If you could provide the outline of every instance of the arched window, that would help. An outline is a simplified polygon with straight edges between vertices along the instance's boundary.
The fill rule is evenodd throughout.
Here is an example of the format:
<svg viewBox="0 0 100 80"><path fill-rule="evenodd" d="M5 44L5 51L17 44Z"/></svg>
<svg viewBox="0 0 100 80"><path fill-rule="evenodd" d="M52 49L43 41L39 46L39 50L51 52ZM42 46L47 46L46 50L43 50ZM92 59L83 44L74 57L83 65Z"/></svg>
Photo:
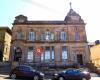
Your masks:
<svg viewBox="0 0 100 80"><path fill-rule="evenodd" d="M22 51L20 47L15 47L14 52L15 52L14 55L14 61L19 61L22 57Z"/></svg>
<svg viewBox="0 0 100 80"><path fill-rule="evenodd" d="M34 31L30 31L28 37L29 41L34 41L35 39L35 32Z"/></svg>
<svg viewBox="0 0 100 80"><path fill-rule="evenodd" d="M61 31L60 34L60 40L62 41L66 41L67 37L67 35L65 31Z"/></svg>

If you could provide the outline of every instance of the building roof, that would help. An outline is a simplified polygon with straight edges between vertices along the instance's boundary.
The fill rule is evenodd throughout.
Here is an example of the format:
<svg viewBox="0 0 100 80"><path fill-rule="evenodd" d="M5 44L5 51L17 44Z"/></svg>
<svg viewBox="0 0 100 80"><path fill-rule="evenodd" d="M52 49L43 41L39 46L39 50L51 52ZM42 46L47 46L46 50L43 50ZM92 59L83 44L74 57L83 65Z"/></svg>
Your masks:
<svg viewBox="0 0 100 80"><path fill-rule="evenodd" d="M79 14L77 13L72 9L70 9L66 17L65 16L65 21L68 23L78 23L76 24L81 23L85 24L83 20Z"/></svg>
<svg viewBox="0 0 100 80"><path fill-rule="evenodd" d="M0 26L0 30L6 30L6 32L8 32L11 36L12 34L12 32L10 28L8 27L4 27Z"/></svg>
<svg viewBox="0 0 100 80"><path fill-rule="evenodd" d="M40 25L38 24L43 25L48 25L46 24L55 25L59 25L66 24L64 25L68 24L72 24L70 25L75 24L80 24L85 25L84 21L83 20L80 15L73 10L71 6L71 2L70 5L70 9L68 13L67 14L67 15L64 20L60 21L59 20L57 21L30 21L26 18L28 17L23 15L22 14L15 17L15 19L13 25L20 25L18 24L25 25L25 24L32 25L30 24L36 25Z"/></svg>

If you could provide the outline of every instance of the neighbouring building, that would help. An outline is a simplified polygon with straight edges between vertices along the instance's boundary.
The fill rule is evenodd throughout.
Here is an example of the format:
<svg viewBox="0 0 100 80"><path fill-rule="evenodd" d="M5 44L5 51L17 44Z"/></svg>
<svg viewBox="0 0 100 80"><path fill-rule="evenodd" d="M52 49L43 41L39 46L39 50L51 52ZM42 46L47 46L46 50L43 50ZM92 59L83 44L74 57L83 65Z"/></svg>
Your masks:
<svg viewBox="0 0 100 80"><path fill-rule="evenodd" d="M95 40L95 45L90 46L91 58L92 64L93 62L96 67L100 67L100 41L98 39L96 42Z"/></svg>
<svg viewBox="0 0 100 80"><path fill-rule="evenodd" d="M10 56L10 52L11 42L11 37L12 33L10 29L7 27L1 27L0 25L0 61L9 61Z"/></svg>
<svg viewBox="0 0 100 80"><path fill-rule="evenodd" d="M67 65L75 63L80 63L78 64L84 65L90 61L90 56L89 49L88 45L86 32L85 29L85 24L83 20L79 14L77 13L71 8L68 13L64 20L62 21L29 21L26 16L22 15L20 15L16 16L14 22L13 21L12 34L12 60L18 61L19 60L24 63L44 63L60 65ZM42 54L38 54L35 50L37 49L35 48L39 48L43 49L42 52L43 50Z"/></svg>

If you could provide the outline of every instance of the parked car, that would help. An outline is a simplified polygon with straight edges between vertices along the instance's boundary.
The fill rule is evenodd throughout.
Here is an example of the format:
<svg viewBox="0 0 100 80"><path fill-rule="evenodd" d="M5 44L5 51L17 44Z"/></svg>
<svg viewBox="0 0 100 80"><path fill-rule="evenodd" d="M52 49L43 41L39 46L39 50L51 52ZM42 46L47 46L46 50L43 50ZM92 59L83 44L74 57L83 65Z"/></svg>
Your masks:
<svg viewBox="0 0 100 80"><path fill-rule="evenodd" d="M11 70L10 75L9 73L10 78L14 79L18 77L31 79L36 80L43 80L44 76L45 75L41 72L34 70L31 66L21 65L19 66L18 66Z"/></svg>
<svg viewBox="0 0 100 80"><path fill-rule="evenodd" d="M54 74L53 80L68 80L72 79L79 80L90 80L91 79L90 72L79 69L69 68L71 69L67 69L58 73L59 74Z"/></svg>
<svg viewBox="0 0 100 80"><path fill-rule="evenodd" d="M99 74L100 74L100 68L96 68L96 73Z"/></svg>

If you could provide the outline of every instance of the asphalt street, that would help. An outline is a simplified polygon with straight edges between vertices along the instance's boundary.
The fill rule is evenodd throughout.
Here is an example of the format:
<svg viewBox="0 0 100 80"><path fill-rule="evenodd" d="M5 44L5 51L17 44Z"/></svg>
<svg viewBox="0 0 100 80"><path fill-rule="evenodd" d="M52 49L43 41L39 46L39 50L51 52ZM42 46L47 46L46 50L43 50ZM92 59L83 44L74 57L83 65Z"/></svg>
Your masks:
<svg viewBox="0 0 100 80"><path fill-rule="evenodd" d="M0 80L13 80L13 79L10 79L9 76L9 75L4 74L6 75L2 74L0 74ZM98 74L92 73L91 74L91 80L100 80L100 76L96 75ZM46 80L52 80L50 79L43 79ZM16 80L22 80L20 79L14 79Z"/></svg>

